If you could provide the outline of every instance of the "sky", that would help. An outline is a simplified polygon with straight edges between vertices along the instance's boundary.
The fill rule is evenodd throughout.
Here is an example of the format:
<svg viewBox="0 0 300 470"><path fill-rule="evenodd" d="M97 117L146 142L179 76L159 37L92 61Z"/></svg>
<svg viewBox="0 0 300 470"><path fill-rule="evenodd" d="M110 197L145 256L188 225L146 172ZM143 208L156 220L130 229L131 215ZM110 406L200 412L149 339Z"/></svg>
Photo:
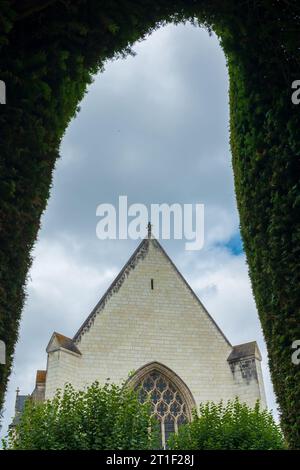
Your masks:
<svg viewBox="0 0 300 470"><path fill-rule="evenodd" d="M136 240L99 240L96 236L96 207L103 202L118 206L119 195L127 195L129 204L176 203L204 204L205 239L203 248L198 251L186 251L184 240L161 240L163 246L232 344L257 340L263 357L262 365L268 404L276 417L276 405L267 365L267 353L252 293L245 256L239 232L239 220L234 192L229 140L228 76L224 54L215 35L210 36L204 29L187 24L165 26L134 46L136 55L108 62L103 73L97 74L82 102L80 111L70 124L62 141L60 158L56 165L50 199L42 220L42 226L33 253L33 262L27 285L27 299L22 318L19 339L5 403L2 434L6 431L14 412L15 391L18 386L21 394L31 393L34 387L36 369L46 369L46 347L54 330L72 337L140 242Z"/></svg>

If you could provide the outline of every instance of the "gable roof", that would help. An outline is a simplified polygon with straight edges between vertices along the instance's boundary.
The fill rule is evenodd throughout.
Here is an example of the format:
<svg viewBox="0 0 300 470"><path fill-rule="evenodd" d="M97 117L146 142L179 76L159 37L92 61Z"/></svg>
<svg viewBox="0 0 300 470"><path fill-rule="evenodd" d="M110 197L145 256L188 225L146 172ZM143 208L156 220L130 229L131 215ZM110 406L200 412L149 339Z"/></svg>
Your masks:
<svg viewBox="0 0 300 470"><path fill-rule="evenodd" d="M36 384L41 383L45 383L46 379L46 370L37 370L36 375Z"/></svg>
<svg viewBox="0 0 300 470"><path fill-rule="evenodd" d="M228 362L232 362L240 360L240 359L253 356L260 360L262 359L260 352L260 351L256 342L257 341L254 341L250 342L233 346L233 349L228 358Z"/></svg>
<svg viewBox="0 0 300 470"><path fill-rule="evenodd" d="M30 397L27 395L19 395L19 393L16 397L15 408L16 413L21 413L23 412L25 407L25 404L26 400Z"/></svg>
<svg viewBox="0 0 300 470"><path fill-rule="evenodd" d="M46 349L47 352L52 352L61 348L65 349L79 355L81 355L81 353L77 347L72 339L54 331Z"/></svg>
<svg viewBox="0 0 300 470"><path fill-rule="evenodd" d="M144 258L148 252L149 244L151 243L162 252L178 275L182 280L198 303L202 308L208 317L227 343L231 348L232 345L202 303L198 297L171 259L158 241L150 235L147 238L143 239L125 265L96 305L92 311L76 333L73 338L74 343L78 344L82 335L88 330L93 323L97 314L104 306L113 293L118 291L121 286L130 273L131 270L135 268L139 260Z"/></svg>
<svg viewBox="0 0 300 470"><path fill-rule="evenodd" d="M24 410L26 402L30 397L29 395L18 395L16 396L15 407L15 415L13 419L11 424L9 425L9 429L11 429L15 427L15 426L19 424L21 416Z"/></svg>

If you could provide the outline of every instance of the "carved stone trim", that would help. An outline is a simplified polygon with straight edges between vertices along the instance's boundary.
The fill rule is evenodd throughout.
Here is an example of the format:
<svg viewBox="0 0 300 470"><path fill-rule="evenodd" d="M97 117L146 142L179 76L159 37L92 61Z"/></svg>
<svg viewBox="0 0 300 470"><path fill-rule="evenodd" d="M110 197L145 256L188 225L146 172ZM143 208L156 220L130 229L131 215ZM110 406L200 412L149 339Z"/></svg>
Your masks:
<svg viewBox="0 0 300 470"><path fill-rule="evenodd" d="M105 293L100 300L86 320L74 336L73 340L75 344L79 343L83 334L88 331L93 324L97 315L105 306L108 300L119 290L122 285L124 281L129 275L131 271L135 268L139 261L145 257L148 252L149 246L149 239L144 239L140 244L129 260L125 265L119 274Z"/></svg>
<svg viewBox="0 0 300 470"><path fill-rule="evenodd" d="M156 371L167 379L178 390L182 397L186 405L186 413L189 420L193 419L192 418L192 412L196 407L196 403L190 390L183 380L174 372L166 366L158 362L152 362L143 366L136 371L133 376L128 379L125 385L135 388L141 383L146 376L152 372Z"/></svg>

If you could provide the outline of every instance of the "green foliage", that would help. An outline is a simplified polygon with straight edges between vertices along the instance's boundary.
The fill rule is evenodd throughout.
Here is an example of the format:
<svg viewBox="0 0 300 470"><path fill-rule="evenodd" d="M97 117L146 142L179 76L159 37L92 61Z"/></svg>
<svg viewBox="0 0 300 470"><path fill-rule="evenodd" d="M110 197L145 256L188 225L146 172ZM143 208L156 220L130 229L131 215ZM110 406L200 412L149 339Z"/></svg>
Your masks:
<svg viewBox="0 0 300 470"><path fill-rule="evenodd" d="M243 240L255 299L267 345L272 378L281 411L282 426L290 448L300 448L300 368L291 362L291 344L300 338L300 212L299 208L300 180L300 108L291 103L291 83L299 77L300 9L299 0L257 0L250 3L243 0L160 0L155 2L148 0L85 0L57 2L48 0L19 2L0 0L0 79L7 83L7 104L0 107L0 339L5 341L7 348L7 364L0 366L0 407L2 403L11 366L25 294L24 286L31 262L30 253L38 233L41 215L46 206L61 139L95 73L103 68L106 60L131 53L131 46L165 23L191 21L217 33L227 59L230 81L230 127L235 187Z"/></svg>
<svg viewBox="0 0 300 470"><path fill-rule="evenodd" d="M30 399L26 402L24 411L16 427L10 429L7 436L3 441L3 448L7 450L131 450L158 449L160 445L159 427L157 419L151 416L151 404L147 402L141 403L138 398L138 393L127 387L108 384L101 386L96 381L84 391L77 391L68 383L63 390L58 390L54 398L43 402L35 402ZM172 434L168 441L168 448L175 450L264 450L286 449L280 428L275 423L270 412L266 410L260 410L259 403L253 408L241 403L236 399L224 405L221 401L218 405L211 402L199 406L199 415L195 410L192 422L180 426L177 434Z"/></svg>
<svg viewBox="0 0 300 470"><path fill-rule="evenodd" d="M199 414L195 413L192 422L180 427L177 435L173 435L169 438L168 447L175 450L267 450L284 449L285 446L282 434L278 425L276 425L270 412L266 410L260 410L258 402L253 410L245 404L241 404L237 399L233 401L229 401L226 405L221 402L218 405L211 402L200 405Z"/></svg>
<svg viewBox="0 0 300 470"><path fill-rule="evenodd" d="M25 409L16 428L9 431L9 435L4 442L4 448L18 450L76 450L125 450L150 449L158 445L157 421L150 417L151 408L148 403L141 404L135 392L127 388L107 384L102 387L96 382L83 391L75 391L71 385L66 385L63 391L58 391L54 399L41 403L35 403L29 399L26 403Z"/></svg>

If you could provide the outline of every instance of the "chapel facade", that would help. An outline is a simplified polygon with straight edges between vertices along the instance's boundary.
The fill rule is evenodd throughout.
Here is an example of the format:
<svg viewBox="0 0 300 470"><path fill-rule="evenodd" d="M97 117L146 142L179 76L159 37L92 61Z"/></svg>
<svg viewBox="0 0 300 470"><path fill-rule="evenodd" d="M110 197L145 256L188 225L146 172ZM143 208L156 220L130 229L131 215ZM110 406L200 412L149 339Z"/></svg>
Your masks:
<svg viewBox="0 0 300 470"><path fill-rule="evenodd" d="M47 347L47 371L38 371L36 384L32 397L38 401L53 397L57 389L70 382L76 389L82 389L96 380L103 384L108 381L119 384L127 380L126 385L139 389L141 400L150 395L154 412L160 422L163 447L171 431L176 431L181 424L191 419L193 409L198 407L201 402L227 400L237 397L252 407L259 399L262 407L266 407L266 403L261 366L261 356L256 341L232 346L157 240L148 235L140 244L109 288L72 338L54 332Z"/></svg>

